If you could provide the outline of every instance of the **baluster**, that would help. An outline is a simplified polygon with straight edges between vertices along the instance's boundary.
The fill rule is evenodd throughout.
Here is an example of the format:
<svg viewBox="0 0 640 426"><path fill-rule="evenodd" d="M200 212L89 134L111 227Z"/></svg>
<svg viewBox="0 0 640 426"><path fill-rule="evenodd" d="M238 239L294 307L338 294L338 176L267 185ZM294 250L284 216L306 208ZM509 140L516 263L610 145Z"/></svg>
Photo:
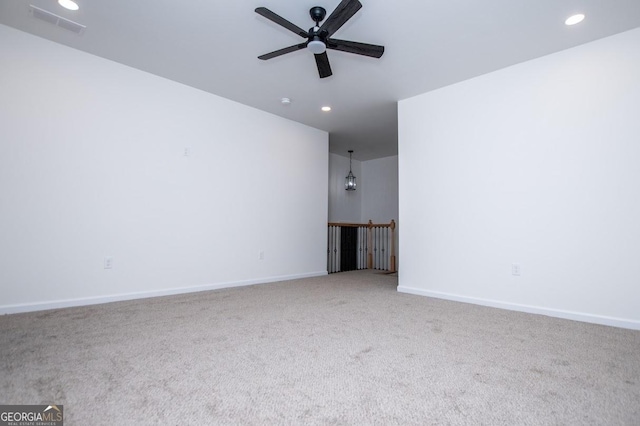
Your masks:
<svg viewBox="0 0 640 426"><path fill-rule="evenodd" d="M340 260L341 252L341 226L337 226L336 229L336 236L335 234L336 241L335 256L336 268L336 272L341 272L341 258Z"/></svg>
<svg viewBox="0 0 640 426"><path fill-rule="evenodd" d="M374 226L374 269L378 269L378 254L379 256L378 249L378 228Z"/></svg>
<svg viewBox="0 0 640 426"><path fill-rule="evenodd" d="M331 274L333 271L332 253L333 249L333 237L332 239L333 228L331 225L329 228L329 237L328 235L329 242L328 247L329 245L328 254L328 265L329 263L328 269Z"/></svg>
<svg viewBox="0 0 640 426"><path fill-rule="evenodd" d="M367 268L372 270L373 266L373 240L372 242L373 225L371 220L369 220L367 227L367 241L368 239L367 248Z"/></svg>
<svg viewBox="0 0 640 426"><path fill-rule="evenodd" d="M379 270L383 269L384 248L383 230L382 226L378 228L379 240L379 257L378 268Z"/></svg>
<svg viewBox="0 0 640 426"><path fill-rule="evenodd" d="M334 272L333 259L333 250L334 246L333 235L333 226L332 226L330 227L329 228L329 255L328 253L329 259L329 263L330 267L329 272L333 273Z"/></svg>
<svg viewBox="0 0 640 426"><path fill-rule="evenodd" d="M392 272L396 272L396 265L395 244L395 229L396 225L394 220L391 220L390 226L391 230L391 245L390 262L390 266L389 270Z"/></svg>
<svg viewBox="0 0 640 426"><path fill-rule="evenodd" d="M337 231L338 227L334 225L333 230L333 271L335 272L339 272L339 271L336 259L337 253Z"/></svg>
<svg viewBox="0 0 640 426"><path fill-rule="evenodd" d="M333 238L334 242L333 245L333 266L334 272L339 272L338 264L337 262L338 244L337 235L339 234L337 233L338 227L334 225L333 234Z"/></svg>
<svg viewBox="0 0 640 426"><path fill-rule="evenodd" d="M327 257L328 267L328 272L331 273L333 272L332 263L332 226L328 226L328 252Z"/></svg>
<svg viewBox="0 0 640 426"><path fill-rule="evenodd" d="M384 229L381 227L379 227L379 258L378 269L381 270L383 269L384 249L384 237L383 239Z"/></svg>
<svg viewBox="0 0 640 426"><path fill-rule="evenodd" d="M362 259L362 255L364 247L363 248L362 233L362 227L358 225L358 263L357 267L358 269L362 269L362 263L363 265Z"/></svg>
<svg viewBox="0 0 640 426"><path fill-rule="evenodd" d="M383 237L382 239L383 243L382 254L382 262L381 269L383 270L387 270L387 245L388 243L387 238L388 234L387 229L386 227L381 228L381 229Z"/></svg>

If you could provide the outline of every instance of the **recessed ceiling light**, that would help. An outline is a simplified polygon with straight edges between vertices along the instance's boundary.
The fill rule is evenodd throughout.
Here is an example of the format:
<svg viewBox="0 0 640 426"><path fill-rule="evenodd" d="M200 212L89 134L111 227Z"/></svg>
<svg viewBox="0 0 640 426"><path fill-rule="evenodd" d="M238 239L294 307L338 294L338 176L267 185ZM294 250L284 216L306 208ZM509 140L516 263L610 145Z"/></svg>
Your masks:
<svg viewBox="0 0 640 426"><path fill-rule="evenodd" d="M323 106L321 109L323 110L321 111L327 112L331 111L331 107L327 106Z"/></svg>
<svg viewBox="0 0 640 426"><path fill-rule="evenodd" d="M284 97L281 99L281 103L286 106L290 105L291 103L291 99L289 98Z"/></svg>
<svg viewBox="0 0 640 426"><path fill-rule="evenodd" d="M583 21L585 17L585 15L583 14L575 14L577 15L570 16L570 17L566 19L565 24L569 26L577 24Z"/></svg>
<svg viewBox="0 0 640 426"><path fill-rule="evenodd" d="M71 0L58 0L59 5L69 10L73 10L74 11L79 9L79 5L75 2Z"/></svg>
<svg viewBox="0 0 640 426"><path fill-rule="evenodd" d="M74 11L79 9L79 5L75 2L71 0L58 0L59 5L60 5L65 8Z"/></svg>

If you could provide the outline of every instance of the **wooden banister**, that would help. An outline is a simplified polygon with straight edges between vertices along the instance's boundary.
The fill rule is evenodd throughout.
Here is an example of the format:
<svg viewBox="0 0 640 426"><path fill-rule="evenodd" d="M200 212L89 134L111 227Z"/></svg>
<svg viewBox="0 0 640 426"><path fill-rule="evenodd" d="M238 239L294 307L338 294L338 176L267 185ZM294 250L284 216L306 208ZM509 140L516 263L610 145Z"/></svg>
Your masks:
<svg viewBox="0 0 640 426"><path fill-rule="evenodd" d="M368 224L349 223L328 223L328 226L348 227L366 227L367 225Z"/></svg>

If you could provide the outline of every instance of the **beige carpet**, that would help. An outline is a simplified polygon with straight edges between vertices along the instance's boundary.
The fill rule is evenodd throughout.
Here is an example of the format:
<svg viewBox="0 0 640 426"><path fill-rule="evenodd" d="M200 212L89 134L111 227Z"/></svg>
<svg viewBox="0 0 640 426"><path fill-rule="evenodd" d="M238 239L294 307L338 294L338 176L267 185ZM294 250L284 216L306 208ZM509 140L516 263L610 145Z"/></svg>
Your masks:
<svg viewBox="0 0 640 426"><path fill-rule="evenodd" d="M64 404L66 425L238 424L377 424L381 425L470 424L555 424L640 425L640 332L501 310L396 293L397 277L360 271L302 280L185 295L0 317L0 404Z"/></svg>

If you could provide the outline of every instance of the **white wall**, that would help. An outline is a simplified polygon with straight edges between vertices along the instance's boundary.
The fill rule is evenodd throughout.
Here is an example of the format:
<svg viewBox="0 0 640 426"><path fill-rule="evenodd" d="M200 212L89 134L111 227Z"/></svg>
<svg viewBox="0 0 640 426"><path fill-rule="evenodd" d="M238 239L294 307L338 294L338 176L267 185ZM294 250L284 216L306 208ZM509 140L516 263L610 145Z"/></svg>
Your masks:
<svg viewBox="0 0 640 426"><path fill-rule="evenodd" d="M375 223L389 223L392 219L398 222L398 156L391 156L362 162L362 207L361 220L365 223L371 219Z"/></svg>
<svg viewBox="0 0 640 426"><path fill-rule="evenodd" d="M0 25L0 195L0 312L12 312L271 281L326 273L326 250L328 134L83 52L72 49ZM114 269L103 270L103 257L113 255ZM185 146L191 150L188 158L183 156Z"/></svg>
<svg viewBox="0 0 640 426"><path fill-rule="evenodd" d="M394 156L360 162L356 160L352 160L352 170L357 179L357 191L346 191L344 187L345 178L349 170L349 158L330 153L329 158L329 222L367 223L370 219L377 223L387 223L392 219L398 221L398 157Z"/></svg>
<svg viewBox="0 0 640 426"><path fill-rule="evenodd" d="M373 223L384 224L388 223L392 220L396 221L395 236L396 271L400 269L400 255L399 244L400 234L398 190L398 156L391 156L362 162L362 179L363 183L362 190L362 222L365 223L372 219Z"/></svg>
<svg viewBox="0 0 640 426"><path fill-rule="evenodd" d="M354 160L352 162L352 169L353 173L356 177L357 186L355 191L345 191L345 179L349 172L349 158L331 153L329 155L329 174L328 178L329 186L328 202L329 206L329 222L355 223L359 223L361 219L362 205L362 175L361 162Z"/></svg>
<svg viewBox="0 0 640 426"><path fill-rule="evenodd" d="M632 328L640 327L640 28L402 101L399 105L400 220L405 231L399 241L404 263L400 273L400 291L515 309ZM511 263L521 264L521 276L512 276Z"/></svg>

